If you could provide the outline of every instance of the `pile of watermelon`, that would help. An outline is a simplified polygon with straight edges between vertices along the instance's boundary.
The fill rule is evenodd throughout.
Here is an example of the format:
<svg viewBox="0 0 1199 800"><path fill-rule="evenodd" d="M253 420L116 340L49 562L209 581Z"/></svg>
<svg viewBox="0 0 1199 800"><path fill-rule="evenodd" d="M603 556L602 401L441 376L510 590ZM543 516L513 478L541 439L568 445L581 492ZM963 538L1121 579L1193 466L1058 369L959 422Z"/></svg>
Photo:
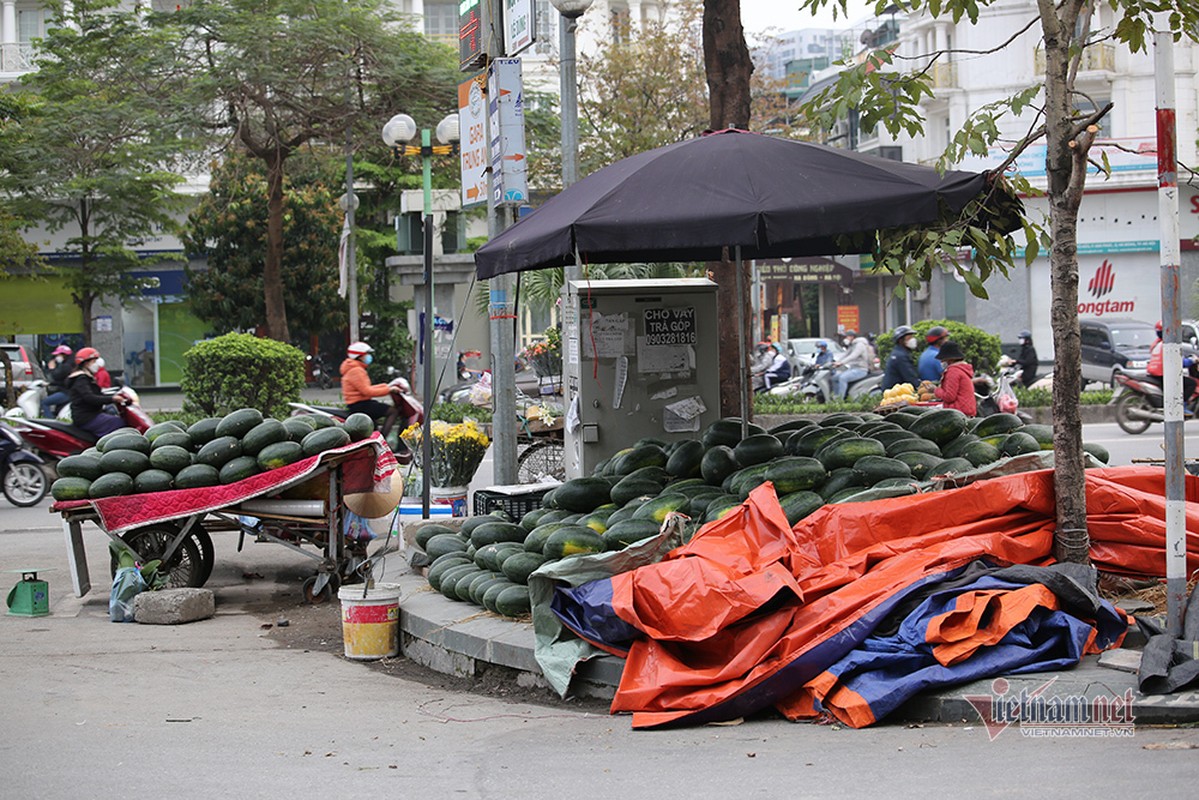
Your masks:
<svg viewBox="0 0 1199 800"><path fill-rule="evenodd" d="M368 437L375 429L372 421L366 414L353 414L343 423L324 415L300 415L281 420L265 418L259 410L242 408L221 418L205 418L189 426L173 420L154 425L143 434L127 427L101 437L92 448L60 460L56 467L59 478L50 486L53 499L60 501L90 499L181 489L193 489L232 483Z"/></svg>
<svg viewBox="0 0 1199 800"><path fill-rule="evenodd" d="M545 563L571 555L617 550L656 534L667 515L674 510L690 516L690 533L734 509L760 484L771 480L790 525L825 505L907 495L936 488L931 478L970 472L1006 458L1052 449L1052 427L1025 423L1012 413L972 419L955 410L912 406L889 414L836 412L819 420L801 419L767 430L751 423L744 439L740 419L719 419L703 431L701 438L666 442L645 438L600 464L591 476L569 480L546 494L541 507L512 522L503 511L467 519L459 532L437 524L424 525L415 539L432 560L427 577L431 586L450 599L470 602L506 616L517 617L529 613L528 576ZM1102 464L1110 459L1104 447L1088 443L1083 448Z"/></svg>

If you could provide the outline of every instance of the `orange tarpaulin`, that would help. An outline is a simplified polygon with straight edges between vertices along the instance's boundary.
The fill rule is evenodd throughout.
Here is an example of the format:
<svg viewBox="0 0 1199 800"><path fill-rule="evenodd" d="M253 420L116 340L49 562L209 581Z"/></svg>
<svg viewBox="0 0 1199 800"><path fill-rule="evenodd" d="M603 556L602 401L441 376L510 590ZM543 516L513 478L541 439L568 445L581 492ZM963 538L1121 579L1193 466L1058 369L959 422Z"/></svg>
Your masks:
<svg viewBox="0 0 1199 800"><path fill-rule="evenodd" d="M757 488L743 507L701 530L689 544L672 552L663 562L612 577L612 608L619 617L646 635L632 644L611 710L633 712L634 727L731 718L772 703L786 713L797 714L806 702L802 686L856 646L890 608L899 593L983 557L997 564L1048 564L1052 559L1054 497L1051 471L1045 470L982 481L963 488L872 502L826 506L790 529L769 484ZM1164 473L1160 468L1129 467L1087 471L1088 524L1095 566L1106 571L1145 576L1164 575ZM1189 568L1199 568L1199 479L1186 477Z"/></svg>

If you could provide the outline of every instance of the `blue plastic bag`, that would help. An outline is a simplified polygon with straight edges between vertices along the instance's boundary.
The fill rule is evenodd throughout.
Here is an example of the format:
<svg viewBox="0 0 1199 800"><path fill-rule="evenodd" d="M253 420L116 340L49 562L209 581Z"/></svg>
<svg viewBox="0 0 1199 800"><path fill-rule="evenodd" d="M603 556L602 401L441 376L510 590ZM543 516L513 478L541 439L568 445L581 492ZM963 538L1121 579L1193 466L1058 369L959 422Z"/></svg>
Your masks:
<svg viewBox="0 0 1199 800"><path fill-rule="evenodd" d="M145 581L138 567L122 567L117 570L113 583L109 601L110 621L115 622L134 622L134 604L136 595L147 589Z"/></svg>

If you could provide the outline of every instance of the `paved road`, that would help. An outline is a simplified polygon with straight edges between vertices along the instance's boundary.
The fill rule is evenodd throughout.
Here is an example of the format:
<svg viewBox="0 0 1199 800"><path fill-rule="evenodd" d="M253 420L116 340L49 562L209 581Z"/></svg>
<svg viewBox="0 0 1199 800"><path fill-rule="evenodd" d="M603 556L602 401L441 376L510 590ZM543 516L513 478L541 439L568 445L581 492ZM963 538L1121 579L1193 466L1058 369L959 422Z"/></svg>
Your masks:
<svg viewBox="0 0 1199 800"><path fill-rule="evenodd" d="M218 535L214 586L221 612L210 621L177 628L109 624L104 591L95 591L81 602L69 594L61 532L45 509L17 510L0 500L0 581L16 580L4 570L41 565L51 584L52 616L40 618L0 617L0 782L4 797L111 798L147 794L171 798L278 798L299 792L333 798L397 797L546 798L599 790L638 800L683 797L857 797L924 798L937 795L991 797L1193 796L1199 776L1199 729L1141 729L1133 739L1026 740L1013 728L991 742L981 724L915 727L887 726L861 731L760 719L732 726L633 733L626 718L584 713L569 706L545 707L450 691L394 677L344 659L337 640L306 649L283 649L261 629L281 600L311 568L311 562L278 546L250 544L238 555L233 535ZM1125 436L1112 426L1087 426L1086 437L1109 446L1122 462L1153 453L1154 438ZM107 574L103 536L87 537L93 581L102 586Z"/></svg>

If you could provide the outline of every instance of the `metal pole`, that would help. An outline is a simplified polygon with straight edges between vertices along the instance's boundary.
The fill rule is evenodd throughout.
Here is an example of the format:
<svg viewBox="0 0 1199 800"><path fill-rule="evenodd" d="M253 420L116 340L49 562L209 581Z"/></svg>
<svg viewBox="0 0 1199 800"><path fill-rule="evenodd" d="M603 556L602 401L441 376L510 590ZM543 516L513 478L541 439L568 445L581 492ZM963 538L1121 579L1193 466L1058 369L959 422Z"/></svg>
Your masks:
<svg viewBox="0 0 1199 800"><path fill-rule="evenodd" d="M425 315L423 328L424 386L424 418L422 436L422 518L430 518L430 496L432 453L431 421L435 391L433 361L434 301L433 246L433 228L431 186L431 133L429 129L422 129L421 134L423 202L423 240L424 296Z"/></svg>
<svg viewBox="0 0 1199 800"><path fill-rule="evenodd" d="M735 248L735 257L737 304L737 321L739 366L738 370L741 425L742 438L748 437L748 413L749 403L746 370L746 362L747 358L745 332L745 290L741 256L741 248L739 244Z"/></svg>
<svg viewBox="0 0 1199 800"><path fill-rule="evenodd" d="M493 398L493 459L494 479L497 485L508 485L517 483L517 421L515 375L515 338L513 326L516 309L510 304L516 279L510 274L489 279L490 308L490 334L492 358ZM502 0L489 0L483 4L485 28L488 32L487 52L492 59L504 56L502 29L499 23L502 18ZM512 215L507 208L496 203L494 193L489 185L487 204L489 237L493 238L509 226ZM487 91L488 112L485 116L487 152L487 162L491 164L491 141L498 132L491 130L491 103L499 101ZM499 180L493 174L491 180Z"/></svg>
<svg viewBox="0 0 1199 800"><path fill-rule="evenodd" d="M1178 204L1173 40L1164 14L1158 14L1155 23L1155 69L1158 169L1163 339L1163 371L1166 498L1166 551L1167 626L1169 634L1176 637L1182 634L1186 584L1186 548L1183 415L1179 285L1180 251Z"/></svg>
<svg viewBox="0 0 1199 800"><path fill-rule="evenodd" d="M353 160L352 131L347 127L345 152L346 158L346 222L349 232L346 244L347 293L349 304L348 310L349 320L349 337L351 342L359 341L359 315L356 267L355 224L355 211L356 199L353 186L354 181Z"/></svg>
<svg viewBox="0 0 1199 800"><path fill-rule="evenodd" d="M578 110L577 91L576 38L577 19L560 15L559 37L560 41L560 67L562 184L564 189L574 184L578 178Z"/></svg>

